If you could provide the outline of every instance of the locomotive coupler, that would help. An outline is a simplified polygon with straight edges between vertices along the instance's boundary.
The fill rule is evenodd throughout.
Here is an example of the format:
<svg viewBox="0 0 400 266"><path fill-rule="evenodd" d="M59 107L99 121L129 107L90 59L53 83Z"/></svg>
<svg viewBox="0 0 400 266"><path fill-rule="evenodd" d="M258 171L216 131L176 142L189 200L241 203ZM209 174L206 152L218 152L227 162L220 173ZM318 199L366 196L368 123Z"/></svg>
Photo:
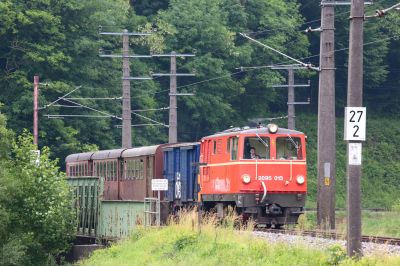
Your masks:
<svg viewBox="0 0 400 266"><path fill-rule="evenodd" d="M266 210L266 214L278 215L282 214L282 210L281 207L274 203L273 204L267 205Z"/></svg>

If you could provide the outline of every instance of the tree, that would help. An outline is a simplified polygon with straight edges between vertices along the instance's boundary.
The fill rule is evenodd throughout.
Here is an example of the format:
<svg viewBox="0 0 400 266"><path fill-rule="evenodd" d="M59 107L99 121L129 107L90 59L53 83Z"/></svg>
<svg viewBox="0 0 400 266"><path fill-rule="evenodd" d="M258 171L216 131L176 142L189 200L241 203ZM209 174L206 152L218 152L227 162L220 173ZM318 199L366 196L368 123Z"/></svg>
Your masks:
<svg viewBox="0 0 400 266"><path fill-rule="evenodd" d="M41 265L54 261L55 257L68 248L73 236L75 227L74 214L72 210L72 197L64 175L58 171L57 162L49 159L50 150L44 147L39 158L33 151L37 148L32 143L33 137L24 132L15 143L8 139L13 145L10 158L0 158L0 220L1 224L0 231L0 265ZM0 122L0 134L7 131ZM0 121L4 119L0 114Z"/></svg>
<svg viewBox="0 0 400 266"><path fill-rule="evenodd" d="M298 12L298 6L295 1L284 1L278 0L270 1L260 0L247 2L235 0L226 0L212 1L208 0L194 1L182 1L176 0L171 2L169 8L160 12L157 18L175 27L175 33L166 38L166 49L182 52L195 52L197 56L182 63L181 69L196 72L196 80L190 79L181 79L177 90L197 93L195 97L181 97L178 104L180 126L179 134L185 140L195 140L203 136L226 128L232 125L244 124L248 118L264 116L271 110L270 106L280 95L269 86L280 81L282 77L279 73L264 69L259 71L250 71L241 73L235 69L241 66L270 64L285 61L285 59L277 56L239 37L238 32L263 32L256 35L258 39L271 45L283 51L290 50L291 55L300 56L307 53L307 39L295 30L295 25L303 20ZM200 81L195 85L186 86L195 81ZM266 29L280 29L271 31Z"/></svg>
<svg viewBox="0 0 400 266"><path fill-rule="evenodd" d="M121 60L104 59L99 57L99 47L108 52L120 53L121 41L119 37L100 37L99 32L99 25L103 26L102 31L120 31L125 28L134 31L148 20L144 17L136 16L129 5L129 1L122 0L112 1L97 0L79 1L75 0L59 1L35 0L26 2L21 0L11 1L7 0L0 3L0 17L1 21L0 38L0 99L6 106L5 111L9 119L9 127L19 134L23 128L32 128L32 81L34 75L39 75L42 83L49 82L48 86L40 85L40 108L81 85L83 86L70 97L119 97L121 93ZM111 118L98 119L86 118L46 119L45 114L93 115L97 113L81 108L51 107L39 110L39 146L50 146L53 157L64 158L71 153L85 151L89 144L96 144L102 149L119 147L121 130L116 127L120 124L119 120ZM120 117L121 102L117 100L111 101L79 100L80 103ZM156 108L156 102L148 97L135 99L133 107ZM149 136L160 139L158 129L138 130L141 135L140 142L149 142ZM150 72L147 65L138 61L132 63L133 75L144 75ZM156 91L157 87L154 83L148 82L144 84L133 84L133 97L140 86ZM69 104L61 101L65 105Z"/></svg>

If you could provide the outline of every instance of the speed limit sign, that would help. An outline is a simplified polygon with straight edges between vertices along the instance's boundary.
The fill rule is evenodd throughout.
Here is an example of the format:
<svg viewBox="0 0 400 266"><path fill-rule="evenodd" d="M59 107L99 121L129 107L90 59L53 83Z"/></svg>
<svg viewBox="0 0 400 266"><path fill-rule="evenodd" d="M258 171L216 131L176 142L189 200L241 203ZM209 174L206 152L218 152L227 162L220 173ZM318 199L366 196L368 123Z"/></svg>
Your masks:
<svg viewBox="0 0 400 266"><path fill-rule="evenodd" d="M365 141L366 139L366 108L364 107L345 107L345 111L344 140L351 141Z"/></svg>

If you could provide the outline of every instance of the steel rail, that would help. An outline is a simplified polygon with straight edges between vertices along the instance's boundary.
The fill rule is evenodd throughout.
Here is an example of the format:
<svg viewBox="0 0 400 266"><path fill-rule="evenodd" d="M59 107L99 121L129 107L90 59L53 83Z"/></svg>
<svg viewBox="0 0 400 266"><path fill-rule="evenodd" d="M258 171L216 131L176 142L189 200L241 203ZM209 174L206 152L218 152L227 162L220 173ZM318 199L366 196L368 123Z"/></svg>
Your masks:
<svg viewBox="0 0 400 266"><path fill-rule="evenodd" d="M306 230L300 231L302 230L279 229L257 228L255 228L254 231L265 232L271 233L292 235L305 236L318 237L339 240L345 240L347 235L334 232L325 231L317 230ZM383 236L374 236L362 235L362 242L367 242L371 243L384 244L395 245L400 246L400 238L391 237Z"/></svg>

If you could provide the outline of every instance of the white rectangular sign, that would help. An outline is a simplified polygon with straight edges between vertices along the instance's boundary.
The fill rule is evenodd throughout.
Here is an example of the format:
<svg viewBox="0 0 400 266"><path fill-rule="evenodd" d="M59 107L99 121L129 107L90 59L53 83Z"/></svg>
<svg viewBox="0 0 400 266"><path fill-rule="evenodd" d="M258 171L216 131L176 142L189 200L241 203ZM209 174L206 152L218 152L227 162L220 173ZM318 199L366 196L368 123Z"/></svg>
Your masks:
<svg viewBox="0 0 400 266"><path fill-rule="evenodd" d="M361 165L362 161L362 143L349 143L348 150L349 148L348 155L348 164L351 165Z"/></svg>
<svg viewBox="0 0 400 266"><path fill-rule="evenodd" d="M365 141L366 137L366 108L364 107L345 107L345 111L344 140L351 141Z"/></svg>
<svg viewBox="0 0 400 266"><path fill-rule="evenodd" d="M152 179L152 191L167 191L168 189L168 179Z"/></svg>

